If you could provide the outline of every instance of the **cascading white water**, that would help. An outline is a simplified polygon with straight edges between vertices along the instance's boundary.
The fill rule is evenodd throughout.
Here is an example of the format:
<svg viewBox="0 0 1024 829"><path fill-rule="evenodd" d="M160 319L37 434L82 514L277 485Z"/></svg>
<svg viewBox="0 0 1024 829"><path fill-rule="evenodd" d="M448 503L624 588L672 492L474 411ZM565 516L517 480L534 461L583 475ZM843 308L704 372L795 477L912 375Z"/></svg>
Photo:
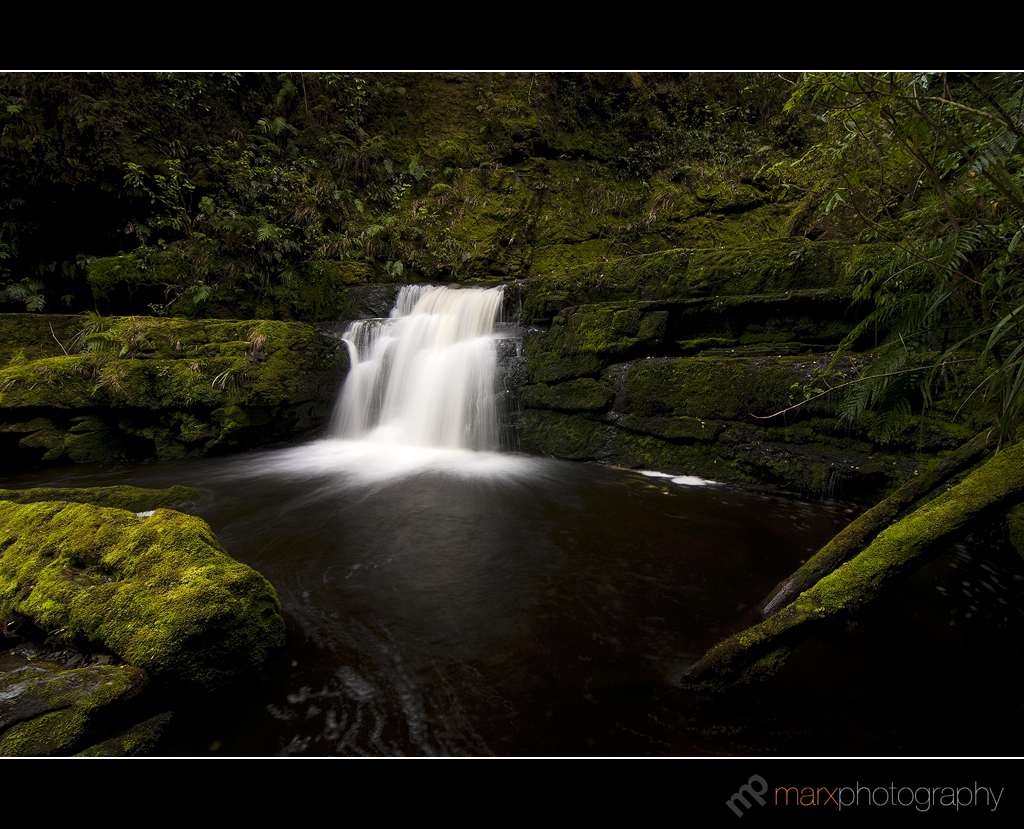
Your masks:
<svg viewBox="0 0 1024 829"><path fill-rule="evenodd" d="M494 329L501 307L503 289L455 289L440 287L406 286L401 289L389 318L353 322L343 336L349 351L351 367L337 406L332 431L336 437L384 444L449 449L497 450L499 444Z"/></svg>

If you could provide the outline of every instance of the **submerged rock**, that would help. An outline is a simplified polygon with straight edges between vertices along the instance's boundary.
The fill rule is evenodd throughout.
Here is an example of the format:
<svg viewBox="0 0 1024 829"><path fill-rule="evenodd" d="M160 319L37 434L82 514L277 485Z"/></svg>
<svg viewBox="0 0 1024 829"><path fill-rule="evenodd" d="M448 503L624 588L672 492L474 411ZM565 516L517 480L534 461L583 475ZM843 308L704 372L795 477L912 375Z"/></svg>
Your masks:
<svg viewBox="0 0 1024 829"><path fill-rule="evenodd" d="M50 501L21 505L0 501L0 607L30 619L40 629L72 641L86 641L98 644L132 666L143 669L155 678L211 688L261 664L271 650L284 643L284 624L275 590L261 574L229 557L216 541L210 527L198 518L159 508L149 518L128 511L85 504Z"/></svg>

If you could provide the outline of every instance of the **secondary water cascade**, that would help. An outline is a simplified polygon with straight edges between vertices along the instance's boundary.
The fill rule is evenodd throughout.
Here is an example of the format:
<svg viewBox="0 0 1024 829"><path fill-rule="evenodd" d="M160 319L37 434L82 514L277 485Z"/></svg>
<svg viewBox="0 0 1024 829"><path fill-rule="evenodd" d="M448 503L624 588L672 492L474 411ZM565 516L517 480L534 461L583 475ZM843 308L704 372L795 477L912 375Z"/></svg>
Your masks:
<svg viewBox="0 0 1024 829"><path fill-rule="evenodd" d="M500 313L503 288L488 289L459 289L425 286L403 286L389 318L354 321L342 337L349 350L351 367L336 410L332 431L335 436L347 439L402 446L491 451L499 449L498 404L494 326Z"/></svg>

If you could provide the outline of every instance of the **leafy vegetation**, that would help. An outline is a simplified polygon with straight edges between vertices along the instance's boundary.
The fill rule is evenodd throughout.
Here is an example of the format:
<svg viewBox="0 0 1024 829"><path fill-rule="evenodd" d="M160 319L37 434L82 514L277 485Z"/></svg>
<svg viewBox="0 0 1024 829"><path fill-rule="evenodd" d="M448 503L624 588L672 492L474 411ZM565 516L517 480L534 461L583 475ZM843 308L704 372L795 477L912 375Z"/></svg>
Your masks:
<svg viewBox="0 0 1024 829"><path fill-rule="evenodd" d="M500 275L511 277L678 247L703 247L783 233L787 216L764 184L756 172L797 150L810 121L803 112L781 113L786 82L769 74L356 74L294 73L0 74L0 265L0 302L11 310L96 309L108 313L221 317L330 318L346 286L363 281L462 280Z"/></svg>
<svg viewBox="0 0 1024 829"><path fill-rule="evenodd" d="M824 212L856 214L862 225L860 240L893 242L896 252L885 266L864 271L856 298L874 301L875 311L846 339L845 351L874 333L873 361L862 383L851 385L846 410L851 419L870 406L879 410L874 436L883 441L898 433L911 420L912 400L928 405L938 389L956 386L964 393L988 396L995 402L1002 441L1014 435L1024 403L1024 98L1024 74L857 74L807 75L796 84L786 108L819 107L827 131L801 163L833 172L833 186L824 199Z"/></svg>
<svg viewBox="0 0 1024 829"><path fill-rule="evenodd" d="M38 280L24 279L18 282L9 284L0 290L0 302L24 303L27 311L41 311L45 306L45 300L41 293L42 285Z"/></svg>

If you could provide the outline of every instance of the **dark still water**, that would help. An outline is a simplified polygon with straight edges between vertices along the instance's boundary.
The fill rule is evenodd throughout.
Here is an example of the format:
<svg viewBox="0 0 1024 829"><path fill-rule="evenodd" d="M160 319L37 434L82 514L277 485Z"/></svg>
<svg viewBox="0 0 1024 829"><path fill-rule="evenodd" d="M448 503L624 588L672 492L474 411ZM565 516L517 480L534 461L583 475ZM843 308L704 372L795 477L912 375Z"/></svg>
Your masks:
<svg viewBox="0 0 1024 829"><path fill-rule="evenodd" d="M854 516L853 507L835 502L812 502L568 462L447 450L394 450L362 443L328 440L223 460L55 471L5 479L5 486L133 484L146 486L191 485L201 494L189 510L209 522L229 554L263 572L278 592L288 624L288 644L260 675L217 695L174 701L175 715L160 751L170 755L909 755L1018 754L1021 741L1021 703L1010 687L1010 668L1022 658L1022 562L998 551L951 550L853 623L836 621L806 641L777 680L718 699L674 688L686 667L741 623L745 611Z"/></svg>

